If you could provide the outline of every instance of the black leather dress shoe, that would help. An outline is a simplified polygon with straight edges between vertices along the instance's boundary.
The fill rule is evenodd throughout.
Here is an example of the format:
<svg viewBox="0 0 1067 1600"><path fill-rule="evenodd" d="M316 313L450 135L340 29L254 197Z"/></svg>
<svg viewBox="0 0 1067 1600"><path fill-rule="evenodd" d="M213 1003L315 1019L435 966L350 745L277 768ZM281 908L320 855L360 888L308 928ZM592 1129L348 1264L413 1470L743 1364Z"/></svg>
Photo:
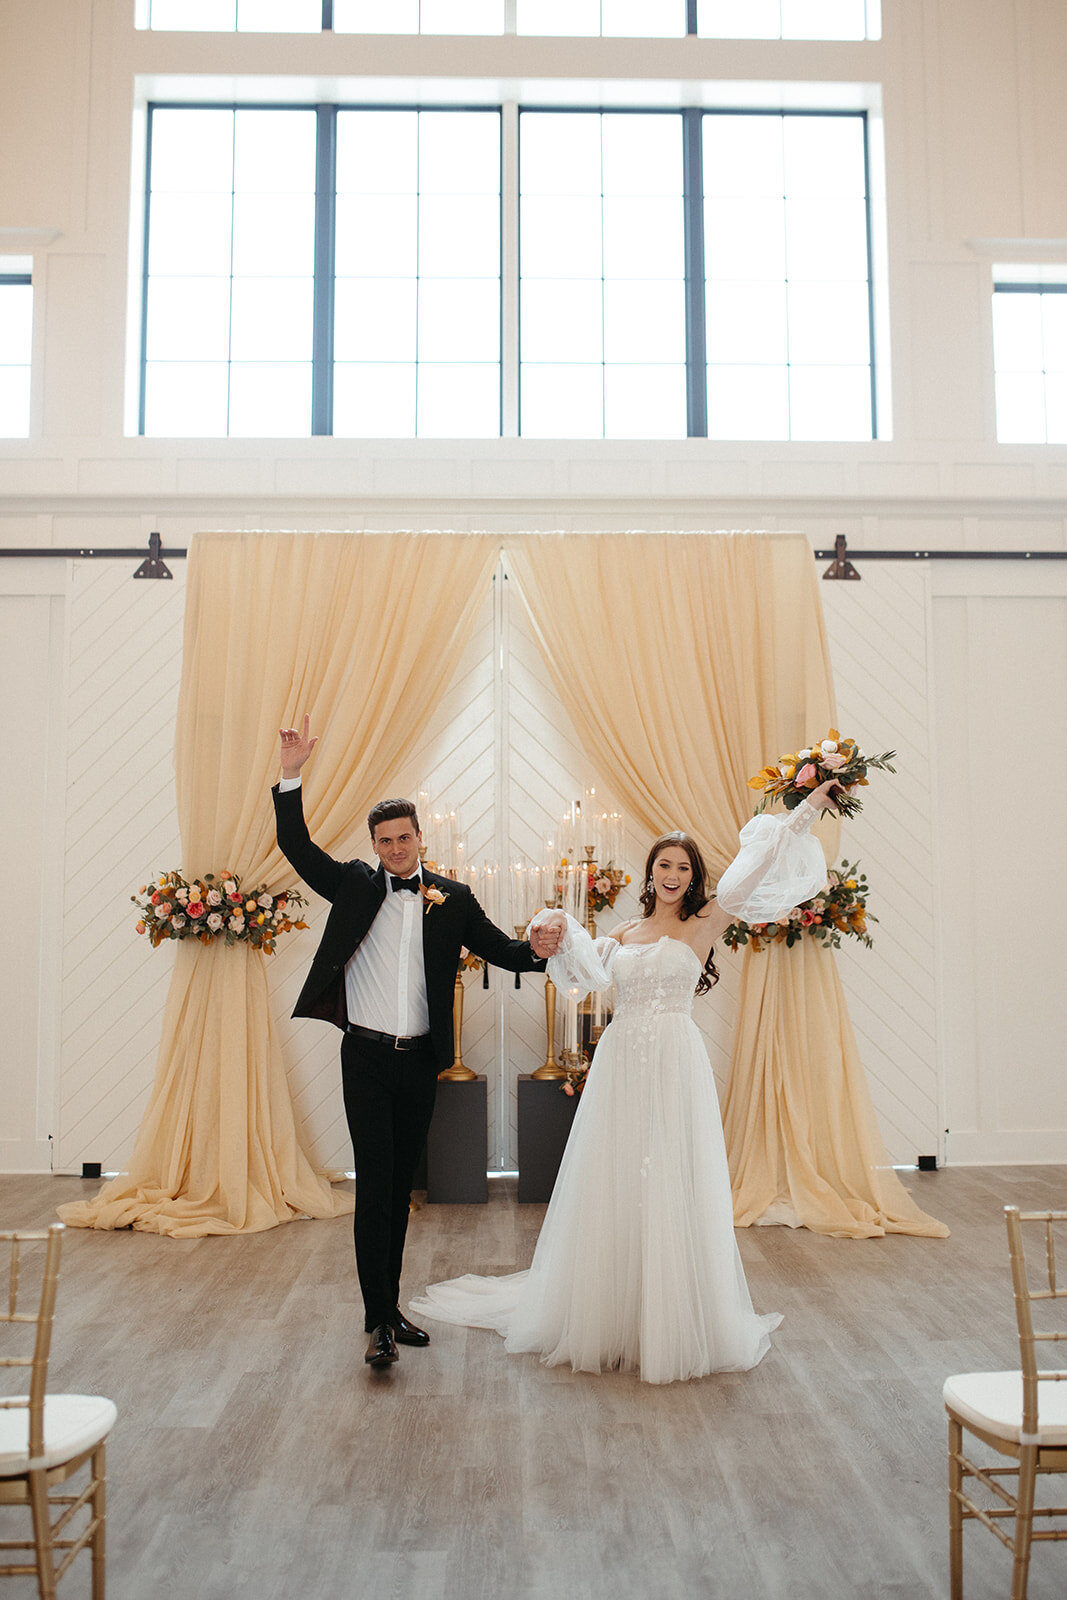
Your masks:
<svg viewBox="0 0 1067 1600"><path fill-rule="evenodd" d="M420 1347L428 1345L430 1341L429 1335L425 1331L409 1322L398 1310L390 1322L390 1328L396 1342L407 1345Z"/></svg>
<svg viewBox="0 0 1067 1600"><path fill-rule="evenodd" d="M381 1368L396 1362L398 1358L398 1352L389 1324L383 1323L371 1331L369 1341L365 1355L365 1362L376 1368Z"/></svg>

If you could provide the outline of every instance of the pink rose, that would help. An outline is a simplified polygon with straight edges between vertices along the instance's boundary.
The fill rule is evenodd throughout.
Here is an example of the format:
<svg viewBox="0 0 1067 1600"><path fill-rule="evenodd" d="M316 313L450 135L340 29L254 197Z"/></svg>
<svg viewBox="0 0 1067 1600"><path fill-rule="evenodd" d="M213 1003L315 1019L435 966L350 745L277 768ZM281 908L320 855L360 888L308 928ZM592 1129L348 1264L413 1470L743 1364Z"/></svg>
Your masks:
<svg viewBox="0 0 1067 1600"><path fill-rule="evenodd" d="M804 927L811 926L815 919L813 912L809 910L804 910L801 914L800 920Z"/></svg>
<svg viewBox="0 0 1067 1600"><path fill-rule="evenodd" d="M817 783L818 775L815 766L811 763L806 763L797 774L794 781L797 787L814 787Z"/></svg>
<svg viewBox="0 0 1067 1600"><path fill-rule="evenodd" d="M192 901L187 907L189 917L195 919L203 916L205 909L204 905L198 901Z"/></svg>
<svg viewBox="0 0 1067 1600"><path fill-rule="evenodd" d="M831 772L839 770L847 764L846 759L838 752L824 753L821 758L821 764L824 769Z"/></svg>

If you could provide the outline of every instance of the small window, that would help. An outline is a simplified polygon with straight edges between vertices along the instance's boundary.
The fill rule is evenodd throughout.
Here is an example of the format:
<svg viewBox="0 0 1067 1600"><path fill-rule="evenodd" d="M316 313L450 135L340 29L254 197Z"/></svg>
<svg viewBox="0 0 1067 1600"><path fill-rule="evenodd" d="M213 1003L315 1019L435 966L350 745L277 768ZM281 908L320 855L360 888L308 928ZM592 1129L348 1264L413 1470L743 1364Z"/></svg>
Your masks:
<svg viewBox="0 0 1067 1600"><path fill-rule="evenodd" d="M681 37L687 33L687 8L684 0L517 0L516 29L518 35L606 37Z"/></svg>
<svg viewBox="0 0 1067 1600"><path fill-rule="evenodd" d="M1067 268L1004 267L994 269L993 323L997 440L1002 443L1067 443Z"/></svg>
<svg viewBox="0 0 1067 1600"><path fill-rule="evenodd" d="M228 31L287 33L321 32L323 19L323 0L141 0L146 12L144 23L139 24L158 31Z"/></svg>
<svg viewBox="0 0 1067 1600"><path fill-rule="evenodd" d="M335 32L376 34L499 35L505 31L505 0L333 0L332 26Z"/></svg>
<svg viewBox="0 0 1067 1600"><path fill-rule="evenodd" d="M0 438L25 438L29 435L32 325L32 304L31 263L29 259L0 257Z"/></svg>
<svg viewBox="0 0 1067 1600"><path fill-rule="evenodd" d="M717 38L846 41L860 41L881 38L880 0L697 0L697 31L700 36Z"/></svg>

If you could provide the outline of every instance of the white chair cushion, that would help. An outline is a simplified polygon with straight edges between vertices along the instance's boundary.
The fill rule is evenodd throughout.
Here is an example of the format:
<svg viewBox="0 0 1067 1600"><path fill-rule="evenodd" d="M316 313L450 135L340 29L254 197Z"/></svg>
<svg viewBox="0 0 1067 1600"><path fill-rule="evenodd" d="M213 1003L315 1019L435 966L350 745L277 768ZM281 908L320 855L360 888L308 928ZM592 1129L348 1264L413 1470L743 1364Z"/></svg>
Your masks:
<svg viewBox="0 0 1067 1600"><path fill-rule="evenodd" d="M944 1382L943 1399L962 1419L1014 1443L1018 1443L1022 1424L1022 1375L1018 1370L987 1373L970 1373L951 1376ZM1067 1381L1038 1384L1039 1423L1038 1434L1041 1444L1047 1446L1067 1446Z"/></svg>
<svg viewBox="0 0 1067 1600"><path fill-rule="evenodd" d="M96 1445L108 1435L117 1420L117 1409L111 1401L102 1397L77 1395L47 1395L44 1402L44 1457L40 1464L49 1467L61 1465ZM0 1477L13 1477L26 1473L29 1463L29 1409L20 1408L0 1408Z"/></svg>

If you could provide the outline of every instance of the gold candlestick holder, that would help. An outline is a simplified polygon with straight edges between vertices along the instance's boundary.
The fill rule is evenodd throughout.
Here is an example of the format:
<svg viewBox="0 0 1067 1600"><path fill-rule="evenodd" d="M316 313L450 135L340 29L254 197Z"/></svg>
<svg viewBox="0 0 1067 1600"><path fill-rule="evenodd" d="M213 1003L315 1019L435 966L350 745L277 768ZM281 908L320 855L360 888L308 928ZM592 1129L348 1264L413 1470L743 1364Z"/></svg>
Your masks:
<svg viewBox="0 0 1067 1600"><path fill-rule="evenodd" d="M555 1026L557 993L555 984L546 975L545 990L545 1011L547 1042L547 1052L545 1062L531 1074L532 1078L539 1080L558 1080L566 1077L566 1068L560 1064L555 1055Z"/></svg>
<svg viewBox="0 0 1067 1600"><path fill-rule="evenodd" d="M462 1035L464 1000L464 985L461 967L457 971L454 993L453 1025L454 1033L454 1059L451 1066L438 1074L438 1081L464 1082L476 1080L477 1074L467 1067L462 1058Z"/></svg>

